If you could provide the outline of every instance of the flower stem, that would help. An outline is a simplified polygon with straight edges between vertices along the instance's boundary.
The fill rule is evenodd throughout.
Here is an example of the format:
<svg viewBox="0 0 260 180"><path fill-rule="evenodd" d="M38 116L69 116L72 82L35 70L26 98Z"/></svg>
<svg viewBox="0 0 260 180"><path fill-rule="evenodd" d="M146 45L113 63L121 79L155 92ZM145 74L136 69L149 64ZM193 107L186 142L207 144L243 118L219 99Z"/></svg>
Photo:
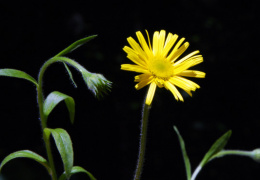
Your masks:
<svg viewBox="0 0 260 180"><path fill-rule="evenodd" d="M195 180L197 176L202 168L203 167L199 165L195 170L193 174L192 175L191 180Z"/></svg>
<svg viewBox="0 0 260 180"><path fill-rule="evenodd" d="M139 151L139 156L137 164L135 173L134 180L140 180L143 167L144 161L145 151L146 145L147 127L148 123L148 119L149 111L151 106L144 103L143 108L141 124L140 144Z"/></svg>
<svg viewBox="0 0 260 180"><path fill-rule="evenodd" d="M221 151L214 156L213 158L218 157L222 157L226 155L233 155L246 156L251 157L252 153L251 151L237 150L224 150L222 151Z"/></svg>
<svg viewBox="0 0 260 180"><path fill-rule="evenodd" d="M80 71L83 72L83 70L85 74L89 73L90 74L85 68L76 62L68 58L64 57L58 57L56 56L52 58L45 62L41 69L39 73L38 79L37 94L37 99L39 108L41 125L43 134L43 137L47 154L48 160L50 166L51 172L49 172L52 178L52 180L57 180L57 176L56 172L53 158L51 150L50 142L49 140L44 133L44 130L47 126L47 118L44 114L43 106L44 102L44 97L42 89L43 76L47 68L52 64L56 62L60 62L67 63L75 67Z"/></svg>
<svg viewBox="0 0 260 180"><path fill-rule="evenodd" d="M40 71L38 79L37 95L38 107L39 105L40 119L41 123L42 131L43 132L44 132L44 130L47 126L47 119L45 115L44 116L43 107L44 99L42 90L42 86L43 76L45 71L49 65L53 63L53 61L49 60L43 65ZM43 134L43 137L47 154L48 160L50 167L51 171L50 174L52 178L52 180L57 180L57 176L54 164L53 157L51 152L51 148L49 140L47 138L44 133Z"/></svg>
<svg viewBox="0 0 260 180"><path fill-rule="evenodd" d="M253 156L252 151L248 151L236 150L223 150L219 152L210 159L211 160L216 159L214 158L218 158L228 155L232 155L247 156L253 158L252 156L252 154ZM195 180L197 176L201 170L203 166L200 164L195 170L193 174L192 175L191 180Z"/></svg>

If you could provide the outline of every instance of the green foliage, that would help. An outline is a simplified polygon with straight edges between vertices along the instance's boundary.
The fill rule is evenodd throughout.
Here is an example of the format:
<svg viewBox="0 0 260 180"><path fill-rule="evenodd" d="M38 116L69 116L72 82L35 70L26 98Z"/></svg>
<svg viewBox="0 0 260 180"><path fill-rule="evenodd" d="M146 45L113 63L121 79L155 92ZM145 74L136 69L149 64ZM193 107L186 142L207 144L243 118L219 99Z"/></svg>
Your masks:
<svg viewBox="0 0 260 180"><path fill-rule="evenodd" d="M46 128L45 127L44 132L49 142L50 133L53 137L58 150L61 156L63 162L66 178L69 178L71 174L71 172L73 165L74 158L72 157L74 156L72 144L69 134L63 129L59 128L55 129Z"/></svg>
<svg viewBox="0 0 260 180"><path fill-rule="evenodd" d="M91 74L87 73L83 73L84 80L88 87L91 92L99 99L103 97L103 95L108 93L109 90L110 92L111 86L111 82L106 79L102 74L92 73Z"/></svg>
<svg viewBox="0 0 260 180"><path fill-rule="evenodd" d="M55 56L53 57L63 56L73 51L77 48L81 46L91 40L97 36L98 35L91 35L93 36L89 36L79 40L75 42L63 50ZM66 63L63 62L64 65L67 71L72 82L75 87L77 87L77 86L73 78L73 76L69 68L66 64Z"/></svg>
<svg viewBox="0 0 260 180"><path fill-rule="evenodd" d="M217 140L215 142L211 147L207 153L205 155L200 164L200 166L202 166L203 167L207 162L211 160L211 158L223 149L227 143L232 133L232 131L230 130L223 135Z"/></svg>
<svg viewBox="0 0 260 180"><path fill-rule="evenodd" d="M17 151L13 153L12 153L4 158L0 166L0 171L1 171L4 165L8 162L16 158L29 158L34 160L38 162L44 166L47 170L49 172L51 171L49 167L49 165L47 161L41 156L31 151L27 150L22 150L18 151Z"/></svg>
<svg viewBox="0 0 260 180"><path fill-rule="evenodd" d="M71 175L78 173L86 173L89 177L91 180L96 180L96 178L89 172L83 168L79 166L74 166L71 171ZM59 178L59 180L65 180L66 178L66 173L64 172Z"/></svg>
<svg viewBox="0 0 260 180"><path fill-rule="evenodd" d="M14 69L0 69L0 76L3 76L12 77L25 79L33 83L37 86L38 86L38 84L36 80L32 77L26 73L22 71Z"/></svg>
<svg viewBox="0 0 260 180"><path fill-rule="evenodd" d="M73 167L74 156L72 144L69 134L64 130L60 128L54 129L47 128L47 119L49 115L52 111L60 102L64 100L68 109L71 123L75 122L74 121L75 113L75 103L73 98L67 95L57 91L50 93L44 101L44 98L42 89L43 79L43 75L46 70L52 63L59 62L63 63L75 87L77 87L76 83L74 82L72 74L70 70L67 65L68 64L72 66L78 70L82 75L85 82L90 90L97 96L102 96L103 93L107 93L107 90L110 90L111 86L111 82L107 80L103 75L89 72L82 66L75 61L69 58L63 56L71 52L92 39L96 37L96 34L79 40L75 42L69 46L52 58L45 62L40 71L38 78L38 82L32 77L26 73L22 71L13 69L0 69L0 76L5 76L25 79L35 84L37 88L37 101L39 106L40 118L43 131L43 137L45 144L46 152L47 150L48 161L43 158L37 154L33 152L28 150L18 151L11 154L6 157L2 162L0 166L0 171L5 164L11 160L15 158L23 157L30 158L40 163L46 167L53 180L57 180L57 176L51 151L50 140L50 135L52 135L58 150L61 156L64 167L64 172L59 179L68 179L73 174L81 172L88 174L91 180L95 180L94 176L90 173L81 167L77 166Z"/></svg>
<svg viewBox="0 0 260 180"><path fill-rule="evenodd" d="M69 76L71 81L75 88L77 88L77 84L75 82L72 74L69 68L66 63L63 62L64 65L66 70L67 70Z"/></svg>
<svg viewBox="0 0 260 180"><path fill-rule="evenodd" d="M78 70L82 75L83 79L85 82L89 90L98 98L102 97L105 93L106 95L108 91L110 91L112 83L108 80L101 74L96 73L92 73L88 71L82 66L75 61L69 58L60 56L58 57L54 57L50 59L50 60L45 63L47 63L46 66L47 66L52 63L57 62L61 62L66 63L72 66Z"/></svg>
<svg viewBox="0 0 260 180"><path fill-rule="evenodd" d="M185 143L176 126L174 126L174 129L176 133L178 136L178 137L180 144L181 148L184 161L186 172L187 180L190 180L191 178L191 167L189 158L186 151L185 144Z"/></svg>
<svg viewBox="0 0 260 180"><path fill-rule="evenodd" d="M260 163L260 148L256 149L249 153L249 157L250 157L257 162Z"/></svg>
<svg viewBox="0 0 260 180"><path fill-rule="evenodd" d="M222 152L223 149L227 143L231 135L231 131L230 130L219 138L215 142L211 147L208 152L207 152L199 165L191 176L191 167L189 158L186 151L185 144L185 143L176 126L174 126L174 129L178 137L180 144L184 161L186 170L187 180L195 180L196 177L204 165L215 157L218 156L219 152Z"/></svg>
<svg viewBox="0 0 260 180"><path fill-rule="evenodd" d="M73 98L67 95L57 91L53 91L55 92L50 93L47 97L44 102L43 109L44 114L47 118L49 115L55 107L56 106L62 101L64 100L68 109L70 116L70 120L72 124L74 122L75 110L75 103Z"/></svg>
<svg viewBox="0 0 260 180"><path fill-rule="evenodd" d="M93 36L89 36L81 39L73 43L69 46L63 50L55 56L53 57L62 56L63 56L71 52L79 47L83 45L94 38L98 36L96 35L91 35Z"/></svg>

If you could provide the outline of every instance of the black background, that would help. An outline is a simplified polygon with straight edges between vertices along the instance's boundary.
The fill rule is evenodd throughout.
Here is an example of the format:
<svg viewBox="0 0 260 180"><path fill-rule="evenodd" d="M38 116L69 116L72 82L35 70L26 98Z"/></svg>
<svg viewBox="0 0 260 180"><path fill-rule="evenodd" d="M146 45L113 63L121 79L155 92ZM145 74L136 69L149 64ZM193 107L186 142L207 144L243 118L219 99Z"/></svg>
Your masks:
<svg viewBox="0 0 260 180"><path fill-rule="evenodd" d="M0 68L10 68L22 70L36 78L43 63L76 40L97 33L97 38L68 55L92 72L102 73L106 78L113 82L112 92L102 100L98 101L88 90L78 72L72 69L78 88L74 88L62 64L54 64L46 72L44 80L44 91L45 95L55 90L65 93L73 97L76 103L76 117L74 125L70 124L67 110L63 102L49 116L48 127L53 128L60 127L66 129L72 137L75 156L75 165L80 165L89 171L98 179L128 180L132 178L136 163L139 140L141 112L143 100L146 93L146 87L136 92L133 81L136 73L120 71L120 64L130 63L122 49L127 43L126 38L132 35L136 40L135 31L147 29L151 35L156 30L164 29L185 38L191 44L186 53L199 49L204 58L204 62L195 68L207 72L206 79L193 79L201 86L191 99L183 93L186 102L177 102L168 90L157 89L150 114L146 160L142 180L159 180L185 179L185 171L178 140L172 126L176 125L184 138L193 170L214 141L229 129L234 131L226 149L252 150L260 146L259 89L258 71L259 59L259 46L257 41L259 28L257 1L233 1L199 0L144 1L140 0L126 1L41 1L32 2L26 1L0 1L1 45ZM46 157L41 132L35 88L31 83L24 80L1 77L0 88L0 161L11 152L24 149L29 149ZM259 179L260 165L248 158L235 156L218 159L208 164L199 175L198 179L224 180L229 179ZM50 179L45 169L32 160L24 159L16 159L8 163L3 169L0 179L11 180ZM53 143L53 148L58 174L63 171L59 155ZM80 173L70 179L88 179L86 175Z"/></svg>

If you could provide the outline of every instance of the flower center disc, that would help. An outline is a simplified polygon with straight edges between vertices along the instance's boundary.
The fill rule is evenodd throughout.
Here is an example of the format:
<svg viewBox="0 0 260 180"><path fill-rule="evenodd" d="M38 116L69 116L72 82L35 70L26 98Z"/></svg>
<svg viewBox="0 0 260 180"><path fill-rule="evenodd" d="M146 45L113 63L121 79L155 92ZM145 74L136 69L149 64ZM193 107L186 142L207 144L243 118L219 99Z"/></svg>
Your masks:
<svg viewBox="0 0 260 180"><path fill-rule="evenodd" d="M159 78L166 79L170 78L173 74L173 71L174 69L171 63L168 61L164 59L154 59L150 61L149 66L148 66L151 73L155 76Z"/></svg>

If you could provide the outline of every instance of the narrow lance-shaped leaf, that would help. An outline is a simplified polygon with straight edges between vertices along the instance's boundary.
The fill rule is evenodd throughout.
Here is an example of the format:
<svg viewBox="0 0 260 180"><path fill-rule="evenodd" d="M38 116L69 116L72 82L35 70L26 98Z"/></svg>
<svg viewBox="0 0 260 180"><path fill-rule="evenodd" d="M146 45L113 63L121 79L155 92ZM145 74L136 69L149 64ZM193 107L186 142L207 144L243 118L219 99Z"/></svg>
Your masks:
<svg viewBox="0 0 260 180"><path fill-rule="evenodd" d="M212 157L223 149L227 143L232 133L232 131L230 130L223 135L216 141L215 142L211 147L209 150L205 155L200 164L201 168L202 167L210 160L211 160Z"/></svg>
<svg viewBox="0 0 260 180"><path fill-rule="evenodd" d="M6 157L5 157L0 166L0 172L1 170L5 164L13 159L18 158L29 158L34 160L41 164L46 168L49 173L51 172L49 171L51 171L47 161L41 156L29 150L19 150L21 151L17 151L13 153L12 153Z"/></svg>
<svg viewBox="0 0 260 180"><path fill-rule="evenodd" d="M71 52L77 48L81 46L97 36L98 35L91 35L93 36L89 36L79 40L75 42L66 48L55 56L53 57L63 56ZM63 62L64 65L67 71L72 82L75 87L77 87L77 86L73 78L73 76L68 66Z"/></svg>
<svg viewBox="0 0 260 180"><path fill-rule="evenodd" d="M73 43L69 46L63 50L55 56L53 57L62 56L63 56L71 52L84 44L96 37L98 36L96 35L91 35L93 36L89 36L81 39Z"/></svg>
<svg viewBox="0 0 260 180"><path fill-rule="evenodd" d="M12 77L25 79L33 83L37 86L38 86L38 84L36 80L32 77L26 73L22 71L14 69L0 69L0 76L3 76Z"/></svg>
<svg viewBox="0 0 260 180"><path fill-rule="evenodd" d="M73 159L74 155L73 151L72 144L69 134L63 129L60 128L54 129L45 128L44 131L45 134L48 140L51 133L53 137L58 150L61 156L64 167L65 174L67 179L70 177L72 168L73 166Z"/></svg>
<svg viewBox="0 0 260 180"><path fill-rule="evenodd" d="M72 83L75 87L76 88L77 88L77 84L75 82L72 74L69 68L66 63L63 62L64 65L66 70L67 70L69 76L72 82Z"/></svg>
<svg viewBox="0 0 260 180"><path fill-rule="evenodd" d="M203 166L213 158L217 154L221 151L222 151L225 146L227 143L230 137L232 132L229 130L228 132L223 135L216 141L215 142L211 147L208 152L207 152L202 160L195 170L192 175L191 180L195 180L197 176L201 170Z"/></svg>
<svg viewBox="0 0 260 180"><path fill-rule="evenodd" d="M191 167L189 158L186 151L185 144L185 143L176 126L174 126L174 129L176 133L177 133L181 148L184 161L186 170L187 180L190 180L191 178Z"/></svg>
<svg viewBox="0 0 260 180"><path fill-rule="evenodd" d="M74 121L75 111L75 103L73 98L65 94L61 93L57 91L55 91L49 94L44 102L43 109L45 116L48 117L51 112L60 102L64 100L68 109L70 116L71 123L75 122Z"/></svg>
<svg viewBox="0 0 260 180"><path fill-rule="evenodd" d="M89 172L83 168L79 166L74 166L71 171L71 175L78 173L86 173L89 177L91 180L96 180L96 178ZM66 180L66 176L65 171L59 178L59 180Z"/></svg>

